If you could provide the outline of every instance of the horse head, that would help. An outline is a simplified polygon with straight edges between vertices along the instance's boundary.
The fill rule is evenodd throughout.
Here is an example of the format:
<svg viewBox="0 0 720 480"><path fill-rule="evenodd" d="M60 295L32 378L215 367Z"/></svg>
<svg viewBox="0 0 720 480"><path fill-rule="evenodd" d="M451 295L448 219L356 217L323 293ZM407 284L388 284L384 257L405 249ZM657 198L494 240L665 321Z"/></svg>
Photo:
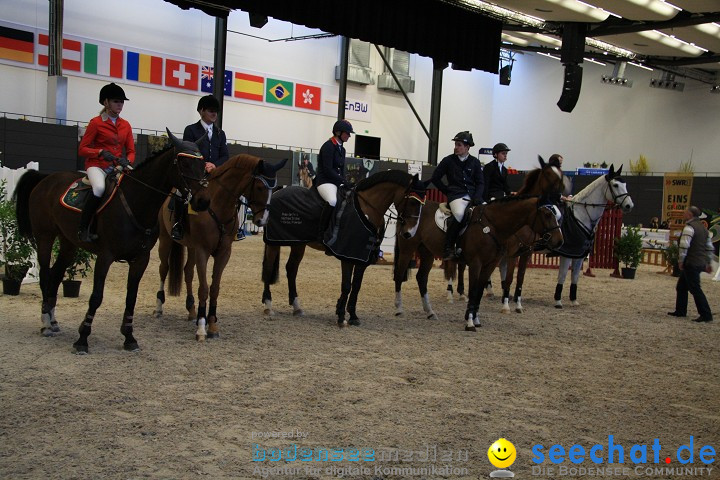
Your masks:
<svg viewBox="0 0 720 480"><path fill-rule="evenodd" d="M415 234L419 225L422 208L425 204L426 194L426 183L420 180L416 173L412 178L411 182L404 194L403 200L395 204L397 211L397 233L407 239L412 238Z"/></svg>
<svg viewBox="0 0 720 480"><path fill-rule="evenodd" d="M173 163L176 168L176 177L173 182L175 187L183 194L183 197L190 197L190 204L195 211L202 211L207 210L210 204L210 196L206 189L207 183L205 176L205 163L202 155L199 150L197 142L184 141L177 138L166 127L166 130L175 150L175 160Z"/></svg>
<svg viewBox="0 0 720 480"><path fill-rule="evenodd" d="M269 215L268 206L270 203L273 189L277 187L277 172L284 167L288 160L286 158L274 164L270 164L261 159L258 162L253 171L253 182L251 190L247 196L248 204L253 213L253 223L258 226L262 226L266 225Z"/></svg>
<svg viewBox="0 0 720 480"><path fill-rule="evenodd" d="M608 184L608 188L606 194L606 199L613 202L621 208L624 213L628 213L633 209L634 205L632 199L627 191L627 187L624 179L620 176L622 171L622 164L616 172L613 165L611 163L608 173L604 176Z"/></svg>

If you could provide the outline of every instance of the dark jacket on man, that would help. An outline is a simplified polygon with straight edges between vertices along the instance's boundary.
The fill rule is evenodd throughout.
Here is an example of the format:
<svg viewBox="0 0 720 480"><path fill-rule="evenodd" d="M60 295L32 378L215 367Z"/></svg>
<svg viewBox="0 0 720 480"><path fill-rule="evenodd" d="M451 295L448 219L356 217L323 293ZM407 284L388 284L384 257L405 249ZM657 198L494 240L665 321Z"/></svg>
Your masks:
<svg viewBox="0 0 720 480"><path fill-rule="evenodd" d="M225 132L213 124L213 130L212 139L205 138L199 145L199 149L203 156L205 161L212 163L217 167L221 166L224 162L228 160L229 156ZM199 121L188 126L184 129L183 140L195 142L207 133L202 123Z"/></svg>
<svg viewBox="0 0 720 480"><path fill-rule="evenodd" d="M346 182L345 177L345 149L334 137L331 138L322 145L318 155L317 164L317 173L313 183L317 186L327 183L331 183L338 186Z"/></svg>
<svg viewBox="0 0 720 480"><path fill-rule="evenodd" d="M457 155L453 154L444 158L437 167L434 172L430 181L444 194L448 197L448 202L452 201L459 198L467 197L478 202L483 200L484 182L482 171L482 167L478 159L470 154L463 163ZM442 180L444 175L448 182L447 186Z"/></svg>
<svg viewBox="0 0 720 480"><path fill-rule="evenodd" d="M501 198L510 195L511 191L507 182L507 168L503 166L501 170L500 163L496 160L494 160L484 166L483 171L485 186L484 200L487 202L492 198Z"/></svg>

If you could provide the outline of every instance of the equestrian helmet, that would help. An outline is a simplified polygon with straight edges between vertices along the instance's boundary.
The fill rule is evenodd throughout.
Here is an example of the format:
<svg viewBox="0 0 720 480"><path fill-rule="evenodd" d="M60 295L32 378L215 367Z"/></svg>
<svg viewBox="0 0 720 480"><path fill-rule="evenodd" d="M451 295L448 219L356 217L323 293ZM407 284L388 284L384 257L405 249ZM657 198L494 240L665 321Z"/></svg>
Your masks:
<svg viewBox="0 0 720 480"><path fill-rule="evenodd" d="M112 100L129 100L125 95L124 91L121 87L114 83L110 83L102 87L99 94L99 103L104 105L104 101L107 99Z"/></svg>
<svg viewBox="0 0 720 480"><path fill-rule="evenodd" d="M493 147L492 151L493 155L504 151L508 152L511 150L506 144L502 143L498 143Z"/></svg>
<svg viewBox="0 0 720 480"><path fill-rule="evenodd" d="M456 134L452 141L460 141L471 147L474 146L474 143L472 135L469 131L464 131Z"/></svg>
<svg viewBox="0 0 720 480"><path fill-rule="evenodd" d="M342 119L344 120L339 120L334 123L332 131L334 135L338 131L350 134L355 133L351 124L348 120Z"/></svg>
<svg viewBox="0 0 720 480"><path fill-rule="evenodd" d="M219 102L215 96L211 95L207 95L200 98L198 102L197 109L198 112L202 110L218 111L220 106Z"/></svg>

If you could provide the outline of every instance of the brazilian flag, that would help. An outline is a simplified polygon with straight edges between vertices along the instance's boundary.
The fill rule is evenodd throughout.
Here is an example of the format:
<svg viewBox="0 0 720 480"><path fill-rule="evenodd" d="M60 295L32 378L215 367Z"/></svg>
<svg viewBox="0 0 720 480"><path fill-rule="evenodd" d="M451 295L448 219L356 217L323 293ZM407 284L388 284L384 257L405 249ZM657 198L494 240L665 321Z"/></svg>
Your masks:
<svg viewBox="0 0 720 480"><path fill-rule="evenodd" d="M271 78L266 78L266 91L265 98L266 102L271 103L292 106L293 104L293 83L288 81L283 81Z"/></svg>

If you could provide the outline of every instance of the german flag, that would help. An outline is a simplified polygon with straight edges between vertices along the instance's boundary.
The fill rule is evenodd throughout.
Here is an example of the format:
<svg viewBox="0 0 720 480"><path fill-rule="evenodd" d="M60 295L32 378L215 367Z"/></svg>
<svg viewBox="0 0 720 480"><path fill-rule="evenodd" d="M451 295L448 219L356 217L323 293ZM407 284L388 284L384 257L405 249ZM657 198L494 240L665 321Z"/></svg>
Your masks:
<svg viewBox="0 0 720 480"><path fill-rule="evenodd" d="M29 31L25 31L7 27L0 26L0 58L27 63L34 63L34 33Z"/></svg>

